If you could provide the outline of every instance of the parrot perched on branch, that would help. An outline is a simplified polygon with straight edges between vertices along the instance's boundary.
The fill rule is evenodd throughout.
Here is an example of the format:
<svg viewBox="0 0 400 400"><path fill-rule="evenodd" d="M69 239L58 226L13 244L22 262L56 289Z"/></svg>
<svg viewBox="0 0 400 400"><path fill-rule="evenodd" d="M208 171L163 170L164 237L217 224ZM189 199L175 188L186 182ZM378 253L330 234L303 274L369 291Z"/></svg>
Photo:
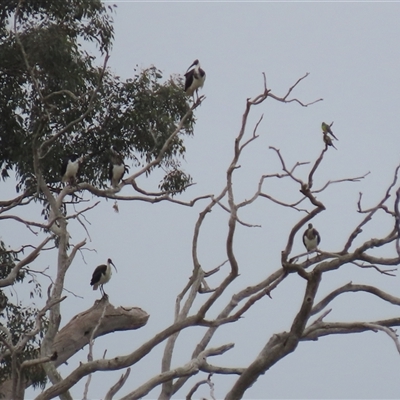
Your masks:
<svg viewBox="0 0 400 400"><path fill-rule="evenodd" d="M327 146L331 146L337 150L337 149L334 145L331 138L327 135L329 134L323 133L323 139L325 143Z"/></svg>
<svg viewBox="0 0 400 400"><path fill-rule="evenodd" d="M334 134L333 133L331 129L331 126L329 125L324 122L323 121L321 127L324 134L330 133L336 140L338 140Z"/></svg>

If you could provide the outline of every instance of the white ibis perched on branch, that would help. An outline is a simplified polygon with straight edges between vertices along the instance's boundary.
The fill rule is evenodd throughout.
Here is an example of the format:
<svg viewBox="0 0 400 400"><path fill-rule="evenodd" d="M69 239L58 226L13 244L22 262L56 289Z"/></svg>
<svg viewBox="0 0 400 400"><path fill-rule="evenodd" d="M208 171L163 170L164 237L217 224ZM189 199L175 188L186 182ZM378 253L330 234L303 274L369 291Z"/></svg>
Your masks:
<svg viewBox="0 0 400 400"><path fill-rule="evenodd" d="M112 272L111 265L115 268L116 272L118 270L117 269L110 258L107 260L107 264L100 265L94 270L90 284L93 286L93 290L97 290L100 285L100 290L103 296L106 296L103 286L106 283L111 279Z"/></svg>
<svg viewBox="0 0 400 400"><path fill-rule="evenodd" d="M83 157L79 157L78 155L74 154L72 154L64 159L62 164L61 171L62 182L68 182L71 186L75 184L77 175L79 171L80 164L82 163L83 159Z"/></svg>
<svg viewBox="0 0 400 400"><path fill-rule="evenodd" d="M330 125L329 125L324 122L322 122L321 127L324 134L328 134L328 133L332 135L332 137L336 139L337 140L338 140L334 134L333 133L331 129L331 126L333 123Z"/></svg>
<svg viewBox="0 0 400 400"><path fill-rule="evenodd" d="M124 163L123 158L115 149L112 145L111 150L111 160L109 170L109 178L111 182L111 184L113 188L117 188L123 176L127 169L127 168Z"/></svg>
<svg viewBox="0 0 400 400"><path fill-rule="evenodd" d="M308 252L311 252L316 250L321 240L320 236L318 232L313 226L310 222L308 225L308 229L304 232L303 237L303 242Z"/></svg>
<svg viewBox="0 0 400 400"><path fill-rule="evenodd" d="M194 97L194 92L196 92L198 99L198 89L203 87L206 78L206 74L204 70L200 66L199 60L197 58L188 69L184 76L185 76L185 92L189 95ZM193 67L193 69L189 69Z"/></svg>

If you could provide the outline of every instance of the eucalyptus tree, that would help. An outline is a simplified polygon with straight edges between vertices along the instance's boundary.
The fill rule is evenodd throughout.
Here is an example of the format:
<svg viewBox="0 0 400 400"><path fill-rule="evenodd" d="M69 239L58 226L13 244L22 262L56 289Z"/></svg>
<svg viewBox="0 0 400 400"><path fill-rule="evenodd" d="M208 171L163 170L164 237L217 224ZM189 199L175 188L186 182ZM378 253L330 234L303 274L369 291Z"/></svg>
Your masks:
<svg viewBox="0 0 400 400"><path fill-rule="evenodd" d="M262 117L250 128L250 113L266 104L266 99L306 107L320 100L306 103L291 95L308 74L299 79L281 96L267 88L266 77L260 94L247 100L240 127L233 144L233 154L226 168L225 180L219 193L197 197L187 203L176 196L191 185L193 179L182 170L180 162L185 154L184 138L194 133L194 111L204 100L203 95L190 106L180 79L164 80L160 71L153 67L135 73L132 78L124 81L111 73L107 66L113 40L112 9L95 0L59 2L44 0L16 0L1 2L0 89L0 161L3 180L17 181L15 198L0 200L0 219L30 229L33 241L16 249L7 247L7 236L0 242L0 312L5 322L0 328L1 393L7 398L22 399L27 385L47 385L37 399L72 398L70 393L78 382L87 379L83 398L87 398L91 375L101 371L124 371L123 376L102 397L110 399L123 387L127 393L123 399L141 398L159 389L159 399L170 399L185 391L189 400L203 384L210 388L210 397L214 398L214 387L228 375L235 378L223 395L228 399L238 399L273 366L298 348L301 342L314 341L324 336L381 331L388 335L400 352L400 344L393 329L400 324L398 317L354 322L327 320L334 300L350 292L368 293L383 303L400 306L400 299L375 286L350 282L327 292L321 285L322 277L342 271L349 265L390 277L400 261L399 211L400 193L397 167L391 182L375 205L363 209L361 195L356 210L362 217L344 240L344 246L333 251L315 231L306 252L297 254L295 246L315 217L325 212L330 199L322 200L322 193L332 186L364 179L367 175L324 180L319 174L332 147L324 138L328 131L318 132L321 150L313 162L296 162L290 166L283 151L271 146L268 150L280 164L280 171L268 171L255 178L255 188L243 198L237 193L241 160L258 140ZM118 331L139 329L146 325L149 315L139 308L127 306L114 307L105 296L61 327L60 305L64 300L64 285L71 263L87 241L74 242L69 232L69 224L81 223L80 217L96 206L102 198L127 201L168 202L200 209L193 231L191 276L176 297L173 322L127 353L111 358L95 359L93 355L94 338ZM296 310L287 331L278 331L265 339L253 360L247 364L237 357L231 366L221 366L219 360L236 345L228 340L216 347L209 346L222 327L237 324L251 308L264 316L265 307L274 308L274 302L262 305L261 299L270 298L277 289L286 288L290 279L295 279L302 291L302 301L285 298ZM246 285L240 279L247 262L238 256L238 231L260 227L247 221L243 210L251 208L257 201L291 212L291 225L275 257L268 255L263 262L267 267L263 278ZM48 273L52 282L44 295L45 301L41 308L23 306L7 296L18 282L29 279L33 296L42 295L31 266L46 251L52 251L55 261ZM226 215L225 260L214 268L206 269L198 246L206 224L219 211ZM138 377L129 381L130 368L141 363L151 351L161 345L165 347L157 372L149 379ZM201 340L195 341L187 362L173 368L173 356L180 353L180 334L188 329L202 332ZM73 154L80 160L79 176L70 184L61 184L60 163ZM365 239L361 234L364 228L384 212L388 232L381 237ZM108 173L109 163L113 157L135 167L110 185ZM58 367L87 345L88 362L74 364L69 374L61 376ZM138 186L138 178L148 176L159 167L165 173L156 189L150 191ZM293 200L289 201L287 192L273 194L269 182L276 181L279 188L283 179L289 183ZM275 220L259 234L276 236L277 225ZM89 53L85 45L91 42L96 46L98 56ZM21 210L32 209L31 218L22 217ZM384 256L375 256L374 249L386 250ZM122 187L130 188L130 195L120 194ZM35 204L41 207L42 215L38 216Z"/></svg>
<svg viewBox="0 0 400 400"><path fill-rule="evenodd" d="M6 397L23 398L23 388L30 383L44 383L43 373L38 377L33 372L43 370L54 383L58 376L53 363L51 368L47 360L59 361L66 357L51 348L59 330L63 283L67 272L77 252L86 242L72 243L66 224L82 213L72 213L66 204L78 205L84 198L84 191L98 197L117 198L122 186L129 185L146 201L157 201L170 199L191 184L191 177L181 170L180 161L185 154L184 137L193 134L194 119L193 110L196 106L189 107L180 80L164 80L161 72L154 67L132 71L132 77L125 81L113 75L107 66L114 35L112 20L113 7L96 0L57 2L44 0L20 1L1 1L0 38L0 162L1 176L4 181L16 179L16 196L11 199L0 199L0 218L26 225L35 235L40 232L41 242L10 250L2 243L0 287L5 288L25 279L30 264L39 256L41 251L55 245L57 253L56 271L52 271L53 285L49 290L46 305L40 310L25 308L12 302L2 289L1 293L5 306L1 313L7 316L7 324L2 328L1 381L10 380ZM136 173L130 175L117 187L109 188L109 165L112 149L136 167ZM67 158L77 153L82 161L77 185L62 185L60 173L62 160ZM136 184L136 177L150 175L157 166L165 172L158 189L148 194ZM31 222L18 216L18 209L31 206L35 203L41 204L43 217ZM89 52L86 45L91 43L93 51ZM129 329L121 323L120 329Z"/></svg>

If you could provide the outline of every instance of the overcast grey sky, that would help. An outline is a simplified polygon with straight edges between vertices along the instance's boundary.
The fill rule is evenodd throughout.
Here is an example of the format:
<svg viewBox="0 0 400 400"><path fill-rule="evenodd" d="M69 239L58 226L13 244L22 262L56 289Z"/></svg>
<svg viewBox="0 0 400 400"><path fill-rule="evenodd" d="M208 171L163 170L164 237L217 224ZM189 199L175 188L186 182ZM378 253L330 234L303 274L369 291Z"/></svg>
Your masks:
<svg viewBox="0 0 400 400"><path fill-rule="evenodd" d="M263 91L262 71L266 73L268 86L275 95L282 95L306 72L311 73L292 94L306 103L323 97L323 101L304 109L295 103L281 104L269 99L253 111L251 121L253 125L263 113L264 119L259 129L260 137L243 155L234 185L237 200L252 197L261 174L280 172L278 159L268 146L278 147L290 166L299 161L315 161L323 147L320 129L321 121L332 122L338 150L328 151L315 179L316 187L329 180L372 173L361 183L333 185L318 197L328 208L313 221L322 236L321 249L333 252L339 250L362 217L356 211L359 191L364 192L366 208L375 205L387 187L399 162L400 58L400 3L308 3L142 2L118 2L115 16L115 43L109 64L115 73L124 78L133 77L135 65L144 68L153 64L164 72L165 76L184 73L196 57L208 75L203 90L206 100L196 112L198 120L194 137L187 140L187 153L184 167L197 183L181 197L188 200L200 194L217 193L222 189L247 98ZM64 303L63 325L74 315L91 306L100 293L90 290L89 281L94 267L111 257L119 269L105 288L115 306L139 306L151 314L147 326L138 331L117 334L95 341L95 355L100 358L107 347L107 357L130 352L172 321L176 296L185 285L192 269L191 242L194 224L205 202L191 209L169 204L119 203L120 213L114 214L111 201L102 200L101 206L89 213L91 242L86 247L98 250L84 254L87 265L77 256L66 281L66 287L84 298L69 297ZM246 394L246 398L400 398L400 357L392 341L381 332L328 337L312 343L301 343L295 352L268 371ZM304 281L294 274L273 293L273 298L260 301L236 326L224 326L211 342L212 346L235 341L235 348L212 362L217 365L249 365L271 335L288 329L303 297ZM241 275L228 295L260 280L280 267L280 254L291 228L302 216L294 211L277 207L264 199L256 202L239 216L246 222L263 226L252 229L239 226L235 242ZM348 294L332 303L333 309L326 321L370 320L398 316L400 311L364 294ZM217 209L208 218L201 236L199 255L203 269L210 270L225 260L226 213ZM362 271L349 266L323 277L319 298L346 282L373 284L394 295L400 295L400 279L380 275L375 271ZM121 396L159 372L162 346L139 365L134 367ZM180 335L174 366L186 364L202 330L191 330ZM92 399L102 396L121 374L95 374L89 394ZM279 181L271 182L265 188L285 202L298 198L298 187ZM385 235L390 227L386 219L374 221L361 238ZM222 397L235 378L214 378L216 396ZM64 376L87 357L84 351L60 371ZM77 242L87 236L79 224L71 227L73 240ZM71 393L77 398L82 396L84 380ZM301 237L296 237L295 252L303 252ZM155 188L159 182L155 179L141 184ZM11 245L21 245L19 231ZM158 389L147 398L158 397ZM55 262L51 257L42 266ZM121 194L131 194L127 186ZM303 167L303 179L309 170ZM204 389L199 395L208 396Z"/></svg>

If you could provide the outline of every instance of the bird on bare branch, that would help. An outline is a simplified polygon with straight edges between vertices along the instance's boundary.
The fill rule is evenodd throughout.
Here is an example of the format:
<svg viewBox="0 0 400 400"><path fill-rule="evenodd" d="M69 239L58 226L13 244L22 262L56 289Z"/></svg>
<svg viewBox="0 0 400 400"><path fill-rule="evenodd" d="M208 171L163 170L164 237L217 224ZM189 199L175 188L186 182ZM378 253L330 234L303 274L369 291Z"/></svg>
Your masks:
<svg viewBox="0 0 400 400"><path fill-rule="evenodd" d="M311 223L308 224L308 229L304 232L303 237L303 243L309 253L316 250L321 240L319 232L315 229Z"/></svg>
<svg viewBox="0 0 400 400"><path fill-rule="evenodd" d="M332 137L336 139L337 140L338 140L336 136L333 133L331 129L331 127L333 123L333 122L329 125L324 122L323 121L321 127L324 134L328 134L328 133L332 135Z"/></svg>
<svg viewBox="0 0 400 400"><path fill-rule="evenodd" d="M323 138L324 142L328 148L328 146L331 146L337 150L337 149L334 145L331 138L325 133L323 133Z"/></svg>

